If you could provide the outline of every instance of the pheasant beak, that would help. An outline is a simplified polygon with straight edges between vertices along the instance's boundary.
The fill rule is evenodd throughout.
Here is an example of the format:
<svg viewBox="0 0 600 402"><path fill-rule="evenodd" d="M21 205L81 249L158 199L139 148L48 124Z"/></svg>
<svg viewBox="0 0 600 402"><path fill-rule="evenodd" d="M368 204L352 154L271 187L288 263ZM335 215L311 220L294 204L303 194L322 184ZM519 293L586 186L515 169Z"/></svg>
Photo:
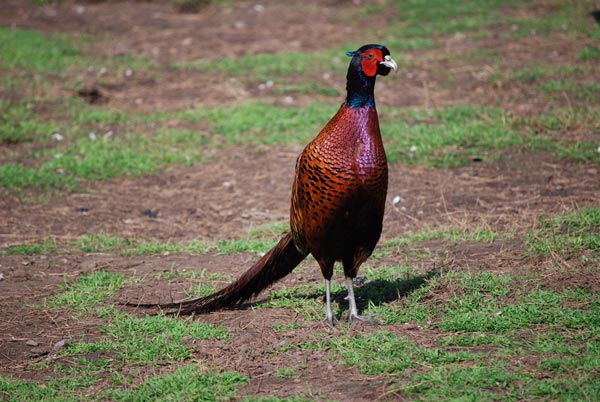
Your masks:
<svg viewBox="0 0 600 402"><path fill-rule="evenodd" d="M399 70L398 69L398 66L396 62L388 55L386 55L385 57L384 55L384 60L381 62L379 63L395 71Z"/></svg>

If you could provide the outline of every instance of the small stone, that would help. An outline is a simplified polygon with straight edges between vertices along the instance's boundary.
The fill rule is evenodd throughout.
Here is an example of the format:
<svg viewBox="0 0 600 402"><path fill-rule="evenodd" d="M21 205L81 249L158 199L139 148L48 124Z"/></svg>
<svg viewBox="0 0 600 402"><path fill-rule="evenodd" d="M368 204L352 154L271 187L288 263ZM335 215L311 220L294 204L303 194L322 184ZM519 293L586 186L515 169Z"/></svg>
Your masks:
<svg viewBox="0 0 600 402"><path fill-rule="evenodd" d="M25 278L27 275L26 271L24 269L20 268L16 269L12 272L12 277L15 278Z"/></svg>
<svg viewBox="0 0 600 402"><path fill-rule="evenodd" d="M54 344L53 347L56 350L61 349L67 346L69 342L67 339L62 339Z"/></svg>
<svg viewBox="0 0 600 402"><path fill-rule="evenodd" d="M37 346L39 347L34 347L31 349L30 350L30 356L33 357L38 357L47 355L50 353L50 349L46 346Z"/></svg>
<svg viewBox="0 0 600 402"><path fill-rule="evenodd" d="M88 259L83 261L79 264L79 269L82 271L86 272L89 271L93 271L97 266L98 265L96 260L92 259Z"/></svg>
<svg viewBox="0 0 600 402"><path fill-rule="evenodd" d="M392 203L395 206L403 201L403 198L401 196L397 195L393 198Z"/></svg>
<svg viewBox="0 0 600 402"><path fill-rule="evenodd" d="M27 340L26 343L26 345L35 347L36 346L40 345L39 344L37 341L33 340Z"/></svg>
<svg viewBox="0 0 600 402"><path fill-rule="evenodd" d="M465 34L461 32L458 32L454 34L453 39L457 41L465 40L466 36Z"/></svg>

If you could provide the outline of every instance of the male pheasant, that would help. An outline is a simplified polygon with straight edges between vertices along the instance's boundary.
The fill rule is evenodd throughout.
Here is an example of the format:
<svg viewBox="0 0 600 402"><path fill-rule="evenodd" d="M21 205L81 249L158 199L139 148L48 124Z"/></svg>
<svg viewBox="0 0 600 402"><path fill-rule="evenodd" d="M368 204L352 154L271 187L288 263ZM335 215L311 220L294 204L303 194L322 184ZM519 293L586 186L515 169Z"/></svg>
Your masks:
<svg viewBox="0 0 600 402"><path fill-rule="evenodd" d="M231 307L248 299L288 274L310 253L318 262L326 284L326 319L331 325L335 322L331 306L330 283L333 273L334 262L342 262L348 290L349 321L366 319L358 314L353 288L353 281L361 265L371 254L381 234L388 179L387 161L381 137L374 96L376 75L386 76L392 70L397 70L397 65L385 46L369 44L346 54L352 58L347 73L347 98L338 111L316 137L306 147L297 160L292 193L290 216L290 232L286 233L275 246L238 279L230 285L206 297L174 303L136 305L145 307L160 306L175 314L203 313Z"/></svg>

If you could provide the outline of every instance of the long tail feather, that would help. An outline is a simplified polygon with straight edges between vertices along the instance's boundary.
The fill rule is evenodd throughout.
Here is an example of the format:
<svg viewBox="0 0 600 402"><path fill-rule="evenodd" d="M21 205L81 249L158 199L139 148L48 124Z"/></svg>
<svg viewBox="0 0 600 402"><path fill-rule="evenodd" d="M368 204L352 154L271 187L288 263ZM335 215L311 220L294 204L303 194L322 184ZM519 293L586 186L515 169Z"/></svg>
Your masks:
<svg viewBox="0 0 600 402"><path fill-rule="evenodd" d="M290 232L282 237L278 243L237 280L225 288L210 295L192 300L163 304L143 304L127 303L125 305L149 308L150 307L158 307L164 310L168 314L188 315L196 313L204 313L232 307L258 294L270 285L289 274L306 256L297 250Z"/></svg>

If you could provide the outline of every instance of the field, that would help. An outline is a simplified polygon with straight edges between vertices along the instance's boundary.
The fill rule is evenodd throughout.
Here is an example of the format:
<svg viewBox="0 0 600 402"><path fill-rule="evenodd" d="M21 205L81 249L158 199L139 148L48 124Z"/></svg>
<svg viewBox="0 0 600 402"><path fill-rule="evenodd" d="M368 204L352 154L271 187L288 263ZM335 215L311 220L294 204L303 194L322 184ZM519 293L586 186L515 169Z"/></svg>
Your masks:
<svg viewBox="0 0 600 402"><path fill-rule="evenodd" d="M599 3L589 0L273 1L97 1L5 0L0 10L0 398L13 401L146 400L338 401L391 400L600 400L600 26L590 14ZM118 304L124 302L165 302L209 293L231 282L273 245L287 228L295 158L338 108L344 97L347 52L365 43L385 43L399 65L399 73L377 79L376 99L391 172L383 235L372 257L362 267L356 291L362 313L378 317L382 325L348 325L343 272L335 268L334 312L342 325L324 326L324 285L315 260L310 257L291 274L242 308L192 317L170 317Z"/></svg>

